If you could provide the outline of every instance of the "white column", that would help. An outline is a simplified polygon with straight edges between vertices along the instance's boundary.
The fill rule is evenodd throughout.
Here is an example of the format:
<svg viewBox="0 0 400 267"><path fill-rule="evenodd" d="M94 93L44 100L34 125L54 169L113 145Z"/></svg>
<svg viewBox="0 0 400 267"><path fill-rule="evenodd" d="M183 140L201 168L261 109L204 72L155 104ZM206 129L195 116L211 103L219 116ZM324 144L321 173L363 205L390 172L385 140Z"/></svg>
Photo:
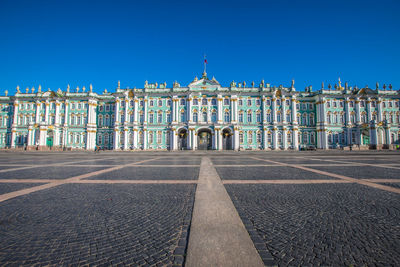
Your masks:
<svg viewBox="0 0 400 267"><path fill-rule="evenodd" d="M148 120L148 101L147 96L145 96L144 101L144 124L147 124Z"/></svg>
<svg viewBox="0 0 400 267"><path fill-rule="evenodd" d="M368 122L369 124L372 119L372 113L371 100L369 97L367 100L367 114Z"/></svg>
<svg viewBox="0 0 400 267"><path fill-rule="evenodd" d="M60 116L59 118L60 108L60 104L58 100L56 102L55 117L55 125L58 126L59 126L60 122Z"/></svg>
<svg viewBox="0 0 400 267"><path fill-rule="evenodd" d="M234 127L234 148L232 148L236 151L238 151L240 146L239 137L239 131L238 127Z"/></svg>
<svg viewBox="0 0 400 267"><path fill-rule="evenodd" d="M137 98L136 97L135 95L134 100L134 123L135 125L138 121L138 105L139 107L138 102L139 102Z"/></svg>
<svg viewBox="0 0 400 267"><path fill-rule="evenodd" d="M192 139L193 137L193 148L191 149L196 150L197 150L198 146L197 141L197 134L195 129L194 128L192 133L193 135Z"/></svg>
<svg viewBox="0 0 400 267"><path fill-rule="evenodd" d="M287 132L285 128L283 128L282 133L282 137L283 149L286 150L287 150L288 145L287 142Z"/></svg>
<svg viewBox="0 0 400 267"><path fill-rule="evenodd" d="M69 119L68 121L69 115L69 102L67 99L65 102L65 106L64 121L64 126L67 126L69 123ZM65 141L65 145L68 143ZM65 137L64 140L65 140L67 139Z"/></svg>
<svg viewBox="0 0 400 267"><path fill-rule="evenodd" d="M272 118L273 124L276 124L277 120L276 104L276 99L274 96L272 99Z"/></svg>
<svg viewBox="0 0 400 267"><path fill-rule="evenodd" d="M293 137L292 135L293 141L293 145L295 150L298 150L299 148L298 132L298 129L297 128L293 128Z"/></svg>
<svg viewBox="0 0 400 267"><path fill-rule="evenodd" d="M188 150L192 150L192 130L190 127L187 132L187 148Z"/></svg>
<svg viewBox="0 0 400 267"><path fill-rule="evenodd" d="M345 117L346 121L345 124L348 125L351 123L350 118L350 109L349 100L350 102L349 98L346 98L345 101Z"/></svg>
<svg viewBox="0 0 400 267"><path fill-rule="evenodd" d="M285 123L286 123L286 99L284 98L281 99L282 111L282 122Z"/></svg>
<svg viewBox="0 0 400 267"><path fill-rule="evenodd" d="M222 136L222 132L221 129L217 129L218 146L218 150L222 150L223 149L222 142L222 138L223 140Z"/></svg>
<svg viewBox="0 0 400 267"><path fill-rule="evenodd" d="M114 145L113 149L115 150L119 149L119 140L120 134L119 129L115 128L114 131Z"/></svg>
<svg viewBox="0 0 400 267"><path fill-rule="evenodd" d="M296 100L295 96L292 96L292 120L293 124L297 124L298 123L297 118L297 111Z"/></svg>
<svg viewBox="0 0 400 267"><path fill-rule="evenodd" d="M352 130L351 128L347 128L347 145L353 144L352 139Z"/></svg>
<svg viewBox="0 0 400 267"><path fill-rule="evenodd" d="M129 121L128 113L129 107L129 102L127 98L125 100L125 106L124 115L125 119L124 124L126 125Z"/></svg>
<svg viewBox="0 0 400 267"><path fill-rule="evenodd" d="M40 126L40 131L39 142L39 146L43 147L46 146L47 132L47 128L44 126Z"/></svg>
<svg viewBox="0 0 400 267"><path fill-rule="evenodd" d="M388 127L389 128L385 128L385 132L386 140L385 144L388 145L392 144L391 143L390 128Z"/></svg>
<svg viewBox="0 0 400 267"><path fill-rule="evenodd" d="M49 111L50 105L48 100L46 100L45 107L45 124L49 124Z"/></svg>
<svg viewBox="0 0 400 267"><path fill-rule="evenodd" d="M321 122L324 126L326 123L326 116L325 105L326 103L325 98L322 97L321 102L321 107L320 105L321 111Z"/></svg>
<svg viewBox="0 0 400 267"><path fill-rule="evenodd" d="M172 150L176 150L178 149L177 142L177 132L175 128L173 128L172 131Z"/></svg>
<svg viewBox="0 0 400 267"><path fill-rule="evenodd" d="M231 102L231 122L233 123L237 123L238 119L237 118L238 114L237 109L237 96L235 95L236 96L232 96L231 99L230 104Z"/></svg>
<svg viewBox="0 0 400 267"><path fill-rule="evenodd" d="M138 131L137 129L133 129L133 143L134 149L138 149Z"/></svg>
<svg viewBox="0 0 400 267"><path fill-rule="evenodd" d="M40 102L37 101L36 104L36 108L35 119L35 123L38 123L36 124L40 123L40 109L41 105Z"/></svg>
<svg viewBox="0 0 400 267"><path fill-rule="evenodd" d="M360 123L361 121L360 103L360 102L359 98L356 98L355 102L356 118L356 123Z"/></svg>
<svg viewBox="0 0 400 267"><path fill-rule="evenodd" d="M120 100L118 97L115 100L115 108L114 112L115 116L115 121L114 125L117 126L119 125L120 120L119 116L120 118L119 114Z"/></svg>
<svg viewBox="0 0 400 267"><path fill-rule="evenodd" d="M191 95L189 95L187 100L186 111L187 120L189 123L193 122L192 112L191 107L192 107L192 103L193 99ZM190 147L190 142L189 145Z"/></svg>
<svg viewBox="0 0 400 267"><path fill-rule="evenodd" d="M377 105L378 109L377 111L378 119L377 117L378 122L384 121L383 120L382 104L382 102L381 98L378 98Z"/></svg>
<svg viewBox="0 0 400 267"><path fill-rule="evenodd" d="M276 150L278 146L277 143L278 139L277 141L277 130L275 127L273 130L273 143L272 147L275 151Z"/></svg>
<svg viewBox="0 0 400 267"><path fill-rule="evenodd" d="M128 128L124 128L124 150L128 150L128 141L129 141L128 139L129 137L128 132L129 134L129 130Z"/></svg>
<svg viewBox="0 0 400 267"><path fill-rule="evenodd" d="M32 135L33 129L32 125L29 125L28 130L27 142L27 146L32 146L32 138L33 140Z"/></svg>
<svg viewBox="0 0 400 267"><path fill-rule="evenodd" d="M217 103L218 105L218 111L217 109L218 113L217 113L218 115L218 117L217 121L220 125L222 122L222 100L223 100L221 95L218 95Z"/></svg>
<svg viewBox="0 0 400 267"><path fill-rule="evenodd" d="M15 127L17 127L18 121L18 115L19 105L18 101L15 101L14 105L13 116L12 130L11 137L11 147L14 148L16 147L15 138L16 140L16 131Z"/></svg>
<svg viewBox="0 0 400 267"><path fill-rule="evenodd" d="M178 102L177 104L178 99L177 101L176 96L173 96L172 103L172 121L173 123L177 123L178 122L177 117L177 108Z"/></svg>
<svg viewBox="0 0 400 267"><path fill-rule="evenodd" d="M207 122L210 123L211 123L211 99L207 99Z"/></svg>

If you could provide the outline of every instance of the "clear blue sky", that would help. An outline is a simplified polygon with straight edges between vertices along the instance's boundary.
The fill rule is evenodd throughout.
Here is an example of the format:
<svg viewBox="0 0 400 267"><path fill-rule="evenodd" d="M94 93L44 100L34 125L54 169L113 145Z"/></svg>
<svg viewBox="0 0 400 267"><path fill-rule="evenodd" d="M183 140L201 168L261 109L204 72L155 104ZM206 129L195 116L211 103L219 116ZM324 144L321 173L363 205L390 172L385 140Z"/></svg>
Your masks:
<svg viewBox="0 0 400 267"><path fill-rule="evenodd" d="M375 87L377 81L382 85L392 83L396 91L400 86L400 0L328 1L252 1L144 1L36 1L0 0L0 95L7 89L13 94L18 84L24 92L26 87L42 85L42 88L56 90L60 87L65 90L68 83L72 88L93 85L95 91L114 90L119 79L123 88L143 87L144 81L160 83L166 81L169 87L175 79L185 86L197 75L201 75L203 66L203 54L207 53L208 65L207 72L226 86L233 80L259 83L262 78L273 85L290 85L291 79L295 79L297 90L303 90L306 85L313 85L314 90L320 88L321 82L334 83L338 77L352 85Z"/></svg>

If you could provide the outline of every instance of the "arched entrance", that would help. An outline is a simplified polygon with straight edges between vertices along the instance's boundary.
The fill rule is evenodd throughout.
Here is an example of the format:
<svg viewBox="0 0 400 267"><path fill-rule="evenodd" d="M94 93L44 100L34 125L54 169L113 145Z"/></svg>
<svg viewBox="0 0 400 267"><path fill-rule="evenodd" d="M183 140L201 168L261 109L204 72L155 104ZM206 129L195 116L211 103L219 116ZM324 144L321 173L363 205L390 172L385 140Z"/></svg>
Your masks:
<svg viewBox="0 0 400 267"><path fill-rule="evenodd" d="M52 130L48 130L47 135L46 146L50 148L53 146L53 132Z"/></svg>
<svg viewBox="0 0 400 267"><path fill-rule="evenodd" d="M231 128L226 128L222 130L223 142L223 150L231 150L232 148L232 135L233 135L230 129Z"/></svg>
<svg viewBox="0 0 400 267"><path fill-rule="evenodd" d="M184 128L183 128L178 131L178 150L183 150L187 149L187 136L188 134L186 129Z"/></svg>
<svg viewBox="0 0 400 267"><path fill-rule="evenodd" d="M212 134L210 129L200 129L198 132L197 138L199 139L197 141L198 145L198 150L211 150L212 148Z"/></svg>
<svg viewBox="0 0 400 267"><path fill-rule="evenodd" d="M370 140L369 129L362 129L361 133L362 137L362 145L368 145L370 144Z"/></svg>

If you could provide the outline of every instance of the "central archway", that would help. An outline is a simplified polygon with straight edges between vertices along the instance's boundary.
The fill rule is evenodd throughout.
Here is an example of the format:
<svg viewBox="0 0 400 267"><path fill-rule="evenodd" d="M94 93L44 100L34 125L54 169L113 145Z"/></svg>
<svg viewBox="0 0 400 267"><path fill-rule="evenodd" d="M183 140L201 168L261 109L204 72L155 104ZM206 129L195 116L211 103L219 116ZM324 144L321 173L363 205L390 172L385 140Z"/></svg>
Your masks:
<svg viewBox="0 0 400 267"><path fill-rule="evenodd" d="M184 128L183 128L179 130L178 135L178 150L186 150L187 148L187 135L188 137L187 130Z"/></svg>
<svg viewBox="0 0 400 267"><path fill-rule="evenodd" d="M211 150L212 148L212 134L210 129L201 129L198 131L197 138L198 150Z"/></svg>
<svg viewBox="0 0 400 267"><path fill-rule="evenodd" d="M224 128L222 132L223 142L223 150L232 150L232 135L233 135L230 129L228 128Z"/></svg>

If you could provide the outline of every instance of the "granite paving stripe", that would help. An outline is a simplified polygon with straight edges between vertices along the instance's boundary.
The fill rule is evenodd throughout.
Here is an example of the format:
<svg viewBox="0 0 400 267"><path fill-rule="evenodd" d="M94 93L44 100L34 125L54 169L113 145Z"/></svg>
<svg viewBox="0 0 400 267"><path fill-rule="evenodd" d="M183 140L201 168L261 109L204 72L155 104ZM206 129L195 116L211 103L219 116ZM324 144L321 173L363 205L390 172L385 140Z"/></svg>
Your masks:
<svg viewBox="0 0 400 267"><path fill-rule="evenodd" d="M382 183L380 184L384 185L400 189L400 183Z"/></svg>
<svg viewBox="0 0 400 267"><path fill-rule="evenodd" d="M92 180L86 179L88 180L79 180L72 183L98 184L197 184L197 180Z"/></svg>
<svg viewBox="0 0 400 267"><path fill-rule="evenodd" d="M0 186L0 195L3 194L11 192L16 191L27 188L43 184L44 183L37 183L33 182L29 183L14 183L8 182L10 183L1 183ZM0 219L1 221L1 217Z"/></svg>
<svg viewBox="0 0 400 267"><path fill-rule="evenodd" d="M311 184L330 183L351 183L350 181L340 180L222 180L223 185L224 184Z"/></svg>
<svg viewBox="0 0 400 267"><path fill-rule="evenodd" d="M221 182L221 181L210 159L203 157L201 164L199 179L195 196L195 200L186 261L185 266L264 266L264 265L251 240L233 204ZM268 255L268 260L272 260L272 256Z"/></svg>
<svg viewBox="0 0 400 267"><path fill-rule="evenodd" d="M34 187L17 191L0 195L0 202L1 202L14 198L42 190L58 186L64 184L72 182L75 182L81 179L88 178L92 176L120 169L121 168L132 165L147 161L155 160L159 158L156 158L158 157L151 159L138 162L135 163L118 166L93 172L80 175L66 179L58 181L53 182L46 184L38 186L34 186Z"/></svg>
<svg viewBox="0 0 400 267"><path fill-rule="evenodd" d="M121 168L117 170L90 177L90 179L99 180L165 180L197 180L199 173L199 167L190 167L186 166L182 167L167 168L155 166L143 167L139 167L139 165L135 165L137 166L132 166Z"/></svg>
<svg viewBox="0 0 400 267"><path fill-rule="evenodd" d="M141 185L115 184L111 185L97 184L65 184L61 186L23 196L0 204L0 243L0 262L6 266L41 266L45 265L60 266L182 266L184 262L188 236L192 212L196 185L190 184L168 185L164 184L152 185Z"/></svg>
<svg viewBox="0 0 400 267"><path fill-rule="evenodd" d="M258 184L240 185L230 184L225 186L240 216L256 247L260 251L269 251L277 262L277 266L400 266L400 257L399 220L400 214L399 195L352 183L339 183L335 184L305 184L301 185L275 184Z"/></svg>
<svg viewBox="0 0 400 267"><path fill-rule="evenodd" d="M215 167L218 173L222 180L280 180L284 179L293 180L297 179L302 180L306 180L315 179L320 180L333 179L332 177L325 175L315 173L311 173L305 170L297 170L290 166L280 166L279 164L275 164L275 166L261 167L239 167L233 166L229 168L223 167Z"/></svg>
<svg viewBox="0 0 400 267"><path fill-rule="evenodd" d="M314 160L320 160L329 162L342 163L356 163L365 166L370 166L383 168L400 169L400 167L391 166L387 165L374 164L358 162L352 162L348 160L344 161L338 160L320 159L311 159Z"/></svg>
<svg viewBox="0 0 400 267"><path fill-rule="evenodd" d="M380 183L386 183L384 182L393 183L400 183L400 179L362 179L365 181Z"/></svg>
<svg viewBox="0 0 400 267"><path fill-rule="evenodd" d="M96 171L105 169L106 167L77 168L60 165L62 166L43 167L39 167L31 169L28 171L24 170L10 171L6 173L0 173L0 179L41 179L39 178L46 179L64 179L75 176Z"/></svg>
<svg viewBox="0 0 400 267"><path fill-rule="evenodd" d="M333 177L337 178L364 185L371 187L380 189L395 193L400 194L400 189L395 189L395 188L366 181L359 179L357 179L346 176L319 170L311 168L309 168L301 166L294 166L292 167L308 171L315 173ZM264 159L260 159L255 157L253 158L256 159L267 162L280 164L286 166L291 166L293 165L281 163L269 160Z"/></svg>
<svg viewBox="0 0 400 267"><path fill-rule="evenodd" d="M47 183L61 181L58 179L0 179L0 183L4 184L5 183L42 183Z"/></svg>

